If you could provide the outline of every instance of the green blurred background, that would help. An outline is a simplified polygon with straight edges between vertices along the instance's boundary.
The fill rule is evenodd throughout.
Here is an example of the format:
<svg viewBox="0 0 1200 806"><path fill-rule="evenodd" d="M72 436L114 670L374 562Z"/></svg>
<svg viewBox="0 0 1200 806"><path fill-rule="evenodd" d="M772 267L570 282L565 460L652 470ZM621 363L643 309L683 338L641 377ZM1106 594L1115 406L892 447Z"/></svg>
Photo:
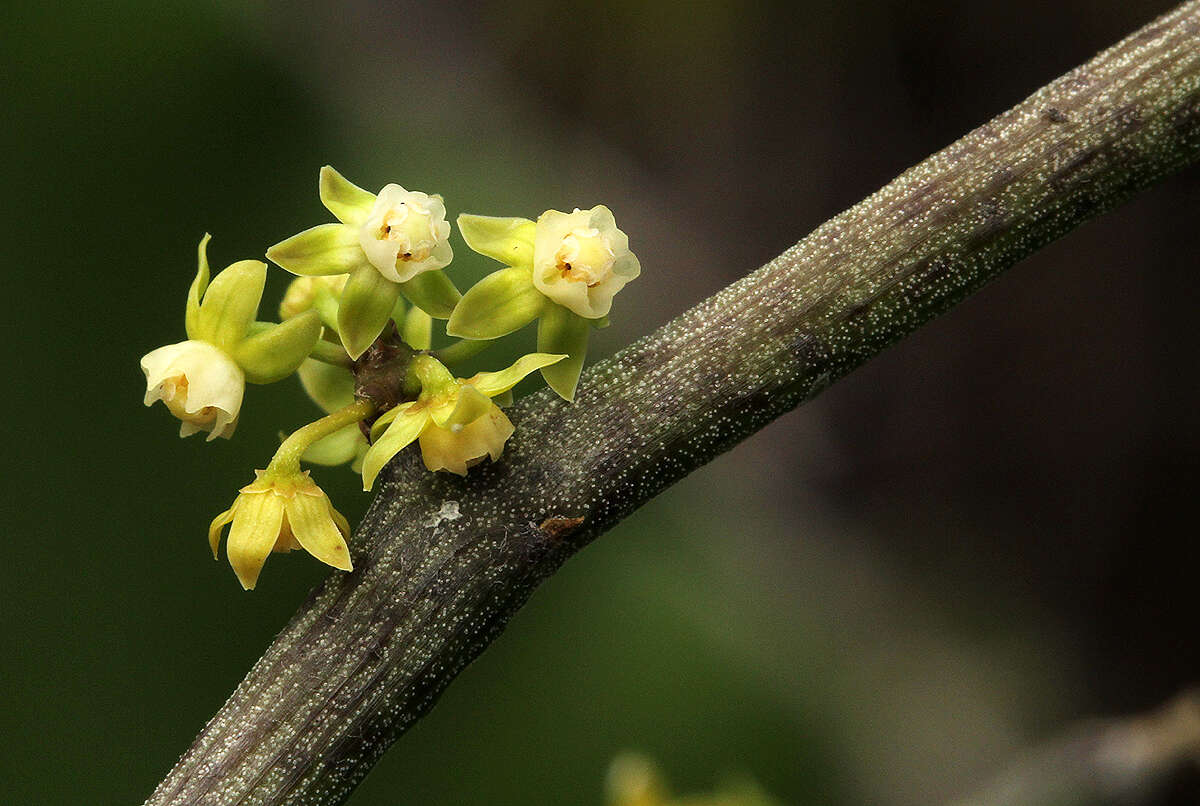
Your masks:
<svg viewBox="0 0 1200 806"><path fill-rule="evenodd" d="M445 195L450 211L534 216L544 209L609 204L642 260L644 276L622 296L597 351L608 354L760 264L896 174L1171 6L1170 2L744 2L563 4L549 0L455 3L9 3L0 30L6 312L7 560L4 564L0 800L11 803L137 803L145 798L324 571L300 553L272 559L253 595L207 555L204 527L269 456L277 434L315 415L293 382L251 388L234 441L179 440L164 408L143 409L139 356L182 337L182 308L199 236L210 230L213 267L262 254L266 246L327 217L316 198L317 169L328 162L370 190L391 181ZM1194 168L1038 255L961 307L653 502L566 566L361 785L352 804L600 804L606 764L627 747L655 756L679 791L707 790L724 775L751 775L786 804L931 804L974 789L1027 747L1080 717L1149 708L1200 676L1195 636L1195 525L1186 525L1200 471L1194 324L1200 180ZM316 473L352 522L367 506L348 470ZM464 289L489 268L458 241L453 275ZM1158 803L1196 803L1200 787L1187 775L1160 791ZM287 278L274 270L265 311L277 301Z"/></svg>

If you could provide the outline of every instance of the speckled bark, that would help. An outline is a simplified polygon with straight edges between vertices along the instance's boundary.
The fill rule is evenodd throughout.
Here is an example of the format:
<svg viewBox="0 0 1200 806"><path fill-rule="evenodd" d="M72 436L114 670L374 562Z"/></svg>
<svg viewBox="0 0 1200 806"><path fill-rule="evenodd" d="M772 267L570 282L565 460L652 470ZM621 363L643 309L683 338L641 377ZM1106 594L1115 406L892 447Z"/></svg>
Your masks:
<svg viewBox="0 0 1200 806"><path fill-rule="evenodd" d="M906 173L861 203L822 226L772 262L586 373L573 407L544 392L521 401L511 412L518 431L501 463L473 469L468 479L428 474L408 451L383 473L381 490L353 540L354 573L333 575L315 591L152 796L148 804L340 803L392 742L428 710L445 686L495 637L536 586L576 550L671 484L955 303L1019 259L1196 157L1200 149L1200 0L1193 0L1165 16ZM457 519L438 516L447 501L458 505Z"/></svg>

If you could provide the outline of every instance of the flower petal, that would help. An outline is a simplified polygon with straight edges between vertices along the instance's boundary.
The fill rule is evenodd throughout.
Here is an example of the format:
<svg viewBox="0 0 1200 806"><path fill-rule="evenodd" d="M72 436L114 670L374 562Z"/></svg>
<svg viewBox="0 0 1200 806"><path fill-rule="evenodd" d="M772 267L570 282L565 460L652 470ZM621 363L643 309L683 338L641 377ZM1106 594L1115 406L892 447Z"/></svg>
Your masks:
<svg viewBox="0 0 1200 806"><path fill-rule="evenodd" d="M542 374L547 383L559 396L568 401L573 401L575 392L586 355L590 330L589 321L558 305L548 304L545 313L539 321L538 336L538 347L540 351L568 355L567 359L541 369Z"/></svg>
<svg viewBox="0 0 1200 806"><path fill-rule="evenodd" d="M432 342L432 318L425 311L418 307L414 307L406 315L401 331L403 340L411 347L416 350L429 350Z"/></svg>
<svg viewBox="0 0 1200 806"><path fill-rule="evenodd" d="M218 559L218 552L221 532L225 525L229 523L233 518L233 511L234 507L233 507L221 513L211 522L208 533L210 546L213 554L214 560Z"/></svg>
<svg viewBox="0 0 1200 806"><path fill-rule="evenodd" d="M266 257L293 274L315 276L343 274L353 272L358 267L369 264L359 242L357 229L337 222L312 227L268 248Z"/></svg>
<svg viewBox="0 0 1200 806"><path fill-rule="evenodd" d="M197 338L196 331L198 330L200 303L208 287L210 275L210 270L207 255L207 244L211 238L211 234L205 233L198 246L198 263L197 272L189 289L185 317L185 330L189 338Z"/></svg>
<svg viewBox="0 0 1200 806"><path fill-rule="evenodd" d="M504 370L493 372L481 372L466 381L488 397L494 397L511 389L528 375L535 371L555 364L567 358L567 354L533 353L521 357L513 364Z"/></svg>
<svg viewBox="0 0 1200 806"><path fill-rule="evenodd" d="M534 287L530 269L522 267L510 267L489 274L473 286L457 303L446 326L447 336L481 340L498 338L518 330L537 318L546 304L546 297Z"/></svg>
<svg viewBox="0 0 1200 806"><path fill-rule="evenodd" d="M437 427L444 428L452 428L456 426L464 426L489 413L491 409L495 407L490 398L471 385L463 384L459 388L454 398L454 406L435 407L431 411L431 418Z"/></svg>
<svg viewBox="0 0 1200 806"><path fill-rule="evenodd" d="M352 183L330 166L326 165L321 168L319 182L319 193L322 203L341 223L355 227L360 226L370 213L375 202L376 196Z"/></svg>
<svg viewBox="0 0 1200 806"><path fill-rule="evenodd" d="M234 348L233 356L244 371L248 380L253 383L266 384L281 380L294 372L307 357L320 337L322 329L321 321L316 311L308 310L279 324L271 325L265 330L246 339Z"/></svg>
<svg viewBox="0 0 1200 806"><path fill-rule="evenodd" d="M227 553L230 564L245 590L253 590L262 567L280 535L284 510L284 499L271 491L256 493L242 493L239 497L239 505L233 519L227 544Z"/></svg>
<svg viewBox="0 0 1200 806"><path fill-rule="evenodd" d="M343 292L338 311L338 327L343 345L352 359L358 359L383 331L390 319L392 311L401 293L400 287L386 279L371 264L363 264L350 275Z"/></svg>
<svg viewBox="0 0 1200 806"><path fill-rule="evenodd" d="M347 544L332 516L332 506L324 493L312 494L300 492L287 502L285 508L288 522L296 540L304 550L325 564L347 571L352 570Z"/></svg>
<svg viewBox="0 0 1200 806"><path fill-rule="evenodd" d="M440 270L422 272L399 285L406 299L436 319L449 319L462 296L451 280Z"/></svg>
<svg viewBox="0 0 1200 806"><path fill-rule="evenodd" d="M514 431L512 424L501 410L493 405L487 414L457 430L433 426L421 431L420 444L423 461L430 471L444 470L465 476L469 467L486 457L496 460L502 455L504 445Z"/></svg>
<svg viewBox="0 0 1200 806"><path fill-rule="evenodd" d="M394 416L386 430L368 450L364 457L362 473L365 490L370 490L377 476L384 466L401 450L416 439L429 422L428 412L422 408L414 412L411 406Z"/></svg>
<svg viewBox="0 0 1200 806"><path fill-rule="evenodd" d="M209 285L204 295L196 320L197 337L231 352L244 337L256 317L266 280L266 263L254 260L244 260L232 264L216 276Z"/></svg>
<svg viewBox="0 0 1200 806"><path fill-rule="evenodd" d="M468 246L477 253L490 257L509 266L532 266L535 223L529 219L514 217L498 217L463 214L457 217L458 228Z"/></svg>

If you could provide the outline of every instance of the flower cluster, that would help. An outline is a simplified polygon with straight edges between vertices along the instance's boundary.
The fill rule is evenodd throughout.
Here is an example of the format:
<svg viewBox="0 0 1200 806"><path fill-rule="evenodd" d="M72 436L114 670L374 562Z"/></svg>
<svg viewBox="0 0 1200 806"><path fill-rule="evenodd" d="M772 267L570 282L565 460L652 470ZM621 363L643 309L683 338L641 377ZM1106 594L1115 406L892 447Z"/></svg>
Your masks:
<svg viewBox="0 0 1200 806"><path fill-rule="evenodd" d="M234 435L247 384L271 384L296 374L305 393L326 415L287 436L269 463L212 524L208 537L215 557L224 526L228 525L227 558L244 588L253 589L268 554L302 549L332 567L352 571L348 524L300 464L351 466L369 491L389 461L414 441L427 469L462 475L484 460L498 461L515 428L501 408L511 402L513 386L536 371L562 399L573 402L592 328L606 327L615 294L640 273L640 264L605 206L565 213L550 209L536 219L459 215L456 227L469 248L504 265L462 294L443 271L453 260L452 229L442 197L388 183L376 195L358 187L327 166L320 171L319 197L336 221L311 227L266 249L266 258L295 275L279 306L279 322L258 321L268 265L260 260L237 261L210 279L207 234L199 244L197 270L186 299L184 341L155 349L142 357L147 407L159 400L180 423L181 437L204 431L210 440ZM536 320L538 352L522 356L506 369L458 377L452 367ZM434 323L441 319L448 342L435 347Z"/></svg>

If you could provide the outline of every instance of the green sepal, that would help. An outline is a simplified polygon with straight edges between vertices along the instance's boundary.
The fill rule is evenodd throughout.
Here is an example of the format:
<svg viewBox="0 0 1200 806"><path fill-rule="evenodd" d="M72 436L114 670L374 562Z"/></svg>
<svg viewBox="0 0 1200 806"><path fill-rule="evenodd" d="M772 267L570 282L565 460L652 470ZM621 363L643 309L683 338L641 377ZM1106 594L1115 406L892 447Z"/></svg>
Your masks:
<svg viewBox="0 0 1200 806"><path fill-rule="evenodd" d="M539 352L568 355L566 359L541 369L542 376L550 387L561 397L569 402L573 401L576 389L586 355L590 330L589 320L582 318L564 307L549 302L539 322L537 343Z"/></svg>
<svg viewBox="0 0 1200 806"><path fill-rule="evenodd" d="M204 292L195 320L194 336L231 352L245 336L255 319L264 288L266 276L266 264L260 261L244 260L232 264L215 277Z"/></svg>
<svg viewBox="0 0 1200 806"><path fill-rule="evenodd" d="M533 372L558 363L568 358L565 354L534 353L523 356L508 368L499 371L478 373L467 381L485 395L492 397L508 392L522 380Z"/></svg>
<svg viewBox="0 0 1200 806"><path fill-rule="evenodd" d="M302 386L309 398L327 413L332 413L354 402L355 381L350 371L344 368L330 365L316 360L308 359L301 364L297 372Z"/></svg>
<svg viewBox="0 0 1200 806"><path fill-rule="evenodd" d="M369 264L360 244L357 229L340 223L331 223L315 226L276 244L267 250L266 257L293 274L309 276L334 275L353 272L361 266Z"/></svg>
<svg viewBox="0 0 1200 806"><path fill-rule="evenodd" d="M402 330L407 317L408 308L407 301L401 296L393 307L391 314L391 319L395 324L398 331Z"/></svg>
<svg viewBox="0 0 1200 806"><path fill-rule="evenodd" d="M376 200L376 196L352 183L330 166L326 165L321 168L319 182L319 196L324 206L342 223L354 227L359 227L370 213Z"/></svg>
<svg viewBox="0 0 1200 806"><path fill-rule="evenodd" d="M421 432L429 421L428 411L418 410L414 412L412 404L406 404L389 411L395 411L384 432L378 437L365 454L362 467L363 489L370 490L379 472L398 452L418 438Z"/></svg>
<svg viewBox="0 0 1200 806"><path fill-rule="evenodd" d="M357 423L353 423L318 440L308 447L301 457L301 462L329 466L335 466L347 463L355 459L364 440Z"/></svg>
<svg viewBox="0 0 1200 806"><path fill-rule="evenodd" d="M400 294L400 287L385 278L371 264L365 264L351 273L341 296L338 314L338 330L343 344L351 358L357 360L381 333L389 321L393 309Z"/></svg>
<svg viewBox="0 0 1200 806"><path fill-rule="evenodd" d="M404 296L409 302L423 310L435 319L448 319L462 296L451 280L440 269L421 273L399 286Z"/></svg>
<svg viewBox="0 0 1200 806"><path fill-rule="evenodd" d="M596 330L608 328L610 325L610 317L608 315L594 319L589 319L588 321L591 327Z"/></svg>
<svg viewBox="0 0 1200 806"><path fill-rule="evenodd" d="M233 350L232 356L245 373L249 382L263 384L276 382L295 372L308 356L321 334L322 325L316 311L310 310L241 340Z"/></svg>
<svg viewBox="0 0 1200 806"><path fill-rule="evenodd" d="M458 228L468 246L476 252L499 261L509 266L521 266L532 267L535 222L519 217L497 217L462 214L457 217Z"/></svg>
<svg viewBox="0 0 1200 806"><path fill-rule="evenodd" d="M446 326L447 334L454 337L478 340L495 339L516 331L537 318L547 303L547 299L533 285L532 270L528 268L510 267L489 274L471 288L457 304Z"/></svg>
<svg viewBox="0 0 1200 806"><path fill-rule="evenodd" d="M406 316L401 330L402 338L407 344L415 350L429 350L432 342L432 325L433 319L424 311L418 307L414 307Z"/></svg>
<svg viewBox="0 0 1200 806"><path fill-rule="evenodd" d="M339 299L330 289L318 284L314 289L312 309L316 311L323 325L335 333L339 330L338 324Z"/></svg>
<svg viewBox="0 0 1200 806"><path fill-rule="evenodd" d="M211 238L210 233L206 233L199 242L198 251L197 271L189 290L185 315L185 331L190 339L198 338L200 304L209 284L210 270L207 255L207 245Z"/></svg>

